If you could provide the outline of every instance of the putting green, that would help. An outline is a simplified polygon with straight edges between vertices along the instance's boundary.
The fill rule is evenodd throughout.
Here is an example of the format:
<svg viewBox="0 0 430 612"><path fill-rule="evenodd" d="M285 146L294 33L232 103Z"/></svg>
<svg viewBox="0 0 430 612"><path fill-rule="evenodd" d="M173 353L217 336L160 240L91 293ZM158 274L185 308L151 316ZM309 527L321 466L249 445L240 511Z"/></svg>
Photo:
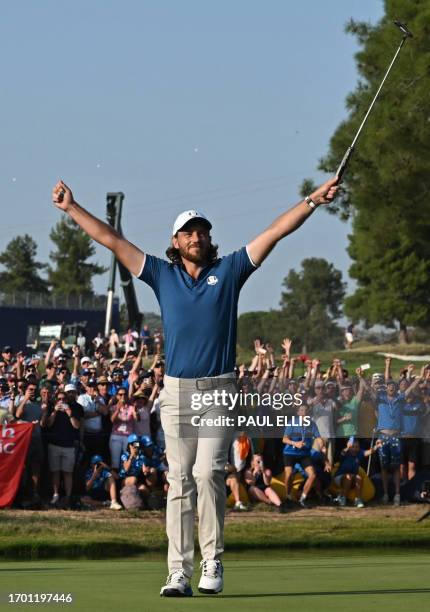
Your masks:
<svg viewBox="0 0 430 612"><path fill-rule="evenodd" d="M160 558L144 558L92 561L64 561L0 562L0 610L46 609L46 604L7 604L8 592L43 593L73 593L73 604L50 604L49 609L110 612L115 610L149 612L168 610L178 612L192 610L209 612L213 610L237 611L245 610L271 612L292 609L302 612L330 612L338 610L367 611L387 609L391 612L409 609L418 612L430 609L430 554L404 551L384 553L379 552L366 555L361 552L329 553L315 550L310 552L273 554L266 551L226 556L224 561L225 571L225 586L223 594L216 596L204 596L197 593L198 571L193 580L195 597L187 599L164 599L159 597L159 590L166 576L165 560Z"/></svg>

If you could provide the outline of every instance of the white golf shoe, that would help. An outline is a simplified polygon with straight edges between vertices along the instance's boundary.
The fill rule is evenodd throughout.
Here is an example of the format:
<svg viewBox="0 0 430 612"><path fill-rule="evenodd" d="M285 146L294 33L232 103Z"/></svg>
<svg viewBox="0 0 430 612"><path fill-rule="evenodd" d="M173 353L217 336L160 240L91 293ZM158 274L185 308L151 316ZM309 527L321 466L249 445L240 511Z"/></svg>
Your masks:
<svg viewBox="0 0 430 612"><path fill-rule="evenodd" d="M223 589L223 566L220 560L201 560L200 565L202 572L198 587L199 592L207 594L215 594L220 593Z"/></svg>
<svg viewBox="0 0 430 612"><path fill-rule="evenodd" d="M167 576L166 584L161 588L160 595L167 597L189 597L193 595L192 589L190 584L189 579L182 570L176 570Z"/></svg>

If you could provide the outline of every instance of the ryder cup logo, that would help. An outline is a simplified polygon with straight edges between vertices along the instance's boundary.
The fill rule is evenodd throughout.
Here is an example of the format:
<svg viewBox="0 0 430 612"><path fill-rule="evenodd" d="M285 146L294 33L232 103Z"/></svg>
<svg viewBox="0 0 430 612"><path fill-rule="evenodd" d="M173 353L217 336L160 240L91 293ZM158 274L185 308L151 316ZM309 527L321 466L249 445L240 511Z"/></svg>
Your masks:
<svg viewBox="0 0 430 612"><path fill-rule="evenodd" d="M207 282L208 285L214 285L218 283L218 278L214 275L212 275L208 277Z"/></svg>

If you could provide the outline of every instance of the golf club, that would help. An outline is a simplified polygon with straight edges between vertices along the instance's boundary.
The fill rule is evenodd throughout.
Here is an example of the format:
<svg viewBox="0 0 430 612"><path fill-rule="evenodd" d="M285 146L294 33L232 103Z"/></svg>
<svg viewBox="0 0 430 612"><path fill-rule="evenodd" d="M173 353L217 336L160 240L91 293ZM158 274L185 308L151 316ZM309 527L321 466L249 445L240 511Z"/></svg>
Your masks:
<svg viewBox="0 0 430 612"><path fill-rule="evenodd" d="M403 34L401 42L388 68L376 93L364 118L351 144L347 150L336 172L336 176L338 176L340 182L348 164L358 138L378 97L385 82L396 60L399 53L407 38L413 38L412 34L405 24L398 21L394 21L394 24L400 29Z"/></svg>
<svg viewBox="0 0 430 612"><path fill-rule="evenodd" d="M369 455L367 467L367 475L368 477L370 473L371 461L372 457L372 453ZM373 431L371 440L370 449L374 448L373 447L376 433L376 428L374 428Z"/></svg>

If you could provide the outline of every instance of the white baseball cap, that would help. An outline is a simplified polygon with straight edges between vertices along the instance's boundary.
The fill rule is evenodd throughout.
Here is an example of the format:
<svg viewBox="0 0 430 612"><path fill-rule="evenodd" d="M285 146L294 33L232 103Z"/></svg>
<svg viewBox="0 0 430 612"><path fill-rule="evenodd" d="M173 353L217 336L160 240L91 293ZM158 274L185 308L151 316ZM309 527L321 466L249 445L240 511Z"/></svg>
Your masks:
<svg viewBox="0 0 430 612"><path fill-rule="evenodd" d="M208 226L211 230L212 225L204 214L199 212L195 210L188 210L179 214L174 223L172 233L173 236L185 226L189 221L199 219L204 221Z"/></svg>
<svg viewBox="0 0 430 612"><path fill-rule="evenodd" d="M67 392L76 392L77 390L76 386L73 384L69 383L64 387L64 391Z"/></svg>
<svg viewBox="0 0 430 612"><path fill-rule="evenodd" d="M85 363L91 363L91 359L87 356L85 356L81 358L81 365L83 365Z"/></svg>

